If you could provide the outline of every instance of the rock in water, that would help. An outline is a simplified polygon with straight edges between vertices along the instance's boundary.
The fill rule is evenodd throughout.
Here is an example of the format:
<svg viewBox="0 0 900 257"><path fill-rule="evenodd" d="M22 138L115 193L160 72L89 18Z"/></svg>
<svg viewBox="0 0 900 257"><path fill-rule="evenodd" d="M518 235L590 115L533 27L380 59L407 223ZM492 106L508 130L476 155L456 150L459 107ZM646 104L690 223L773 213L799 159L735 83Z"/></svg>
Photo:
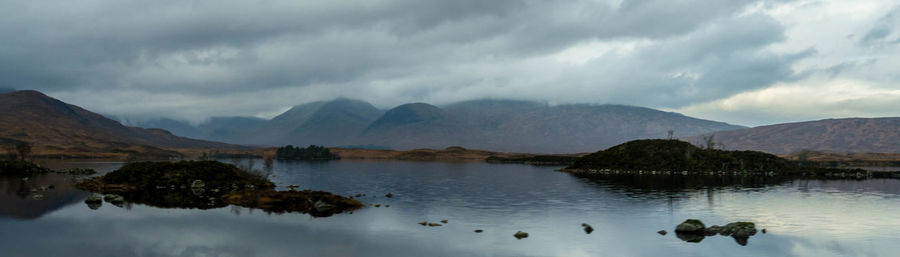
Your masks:
<svg viewBox="0 0 900 257"><path fill-rule="evenodd" d="M721 233L724 229L724 227L713 225L706 229L706 235L710 236L715 235Z"/></svg>
<svg viewBox="0 0 900 257"><path fill-rule="evenodd" d="M666 230L661 230L657 232L659 234L664 236L665 235L668 233Z"/></svg>
<svg viewBox="0 0 900 257"><path fill-rule="evenodd" d="M109 194L104 196L104 200L110 203L116 204L123 203L124 201L124 197L114 194Z"/></svg>
<svg viewBox="0 0 900 257"><path fill-rule="evenodd" d="M528 233L521 231L519 231L514 234L514 236L515 238L520 239L526 238L530 235Z"/></svg>
<svg viewBox="0 0 900 257"><path fill-rule="evenodd" d="M677 226L675 230L678 233L689 233L698 234L705 233L706 228L704 224L700 220L694 219L688 219Z"/></svg>
<svg viewBox="0 0 900 257"><path fill-rule="evenodd" d="M335 206L331 204L326 203L320 200L319 200L314 203L314 208L316 211L321 213L328 212L334 209Z"/></svg>
<svg viewBox="0 0 900 257"><path fill-rule="evenodd" d="M390 198L392 198L393 195L391 193L387 193L385 196L385 197Z"/></svg>
<svg viewBox="0 0 900 257"><path fill-rule="evenodd" d="M473 231L476 233L481 233L484 231L480 229L477 229Z"/></svg>
<svg viewBox="0 0 900 257"><path fill-rule="evenodd" d="M734 222L728 224L724 226L723 231L719 234L726 235L730 235L736 238L748 238L756 234L758 232L755 228L755 224L751 222Z"/></svg>
<svg viewBox="0 0 900 257"><path fill-rule="evenodd" d="M102 203L103 197L101 194L97 193L93 193L83 202L88 203Z"/></svg>
<svg viewBox="0 0 900 257"><path fill-rule="evenodd" d="M591 234L594 230L591 226L585 223L581 224L586 234Z"/></svg>
<svg viewBox="0 0 900 257"><path fill-rule="evenodd" d="M442 220L439 222L446 224L448 223L448 220L444 219L446 220Z"/></svg>

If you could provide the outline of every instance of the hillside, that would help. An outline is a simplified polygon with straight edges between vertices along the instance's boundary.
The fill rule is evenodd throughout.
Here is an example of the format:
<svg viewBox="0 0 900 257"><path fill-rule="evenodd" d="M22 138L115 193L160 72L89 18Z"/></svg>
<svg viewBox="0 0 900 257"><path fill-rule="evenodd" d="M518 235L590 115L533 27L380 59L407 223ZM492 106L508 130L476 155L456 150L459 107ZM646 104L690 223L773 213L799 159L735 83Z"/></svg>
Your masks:
<svg viewBox="0 0 900 257"><path fill-rule="evenodd" d="M220 143L179 137L160 129L148 129L124 126L118 122L76 106L65 103L36 91L26 90L0 94L0 129L0 137L5 141L20 141L32 143L34 153L41 155L90 156L120 157L131 154L166 156L174 156L179 154L167 149L188 148L237 148L236 146Z"/></svg>
<svg viewBox="0 0 900 257"><path fill-rule="evenodd" d="M715 141L724 144L725 149L762 151L775 154L786 154L806 150L825 152L856 153L900 153L900 118L849 118L847 119L830 119L804 122L780 124L728 131L715 132L704 136L714 136ZM685 139L693 142L702 140L702 136Z"/></svg>

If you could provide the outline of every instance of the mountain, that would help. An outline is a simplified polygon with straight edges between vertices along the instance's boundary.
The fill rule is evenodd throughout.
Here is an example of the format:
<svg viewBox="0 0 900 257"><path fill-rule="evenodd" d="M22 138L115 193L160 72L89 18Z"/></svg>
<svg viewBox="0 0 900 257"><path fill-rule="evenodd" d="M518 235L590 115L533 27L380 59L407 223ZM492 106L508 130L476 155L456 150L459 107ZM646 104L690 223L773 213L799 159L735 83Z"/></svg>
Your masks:
<svg viewBox="0 0 900 257"><path fill-rule="evenodd" d="M186 122L167 118L160 118L128 124L130 126L148 128L157 128L165 130L170 132L175 135L184 137L195 138L200 138L204 136L200 129Z"/></svg>
<svg viewBox="0 0 900 257"><path fill-rule="evenodd" d="M543 153L568 153L593 151L636 139L665 138L669 129L679 135L694 135L717 131L744 128L739 126L688 117L680 114L639 107L616 105L596 105L580 104L551 106L543 103L508 100L473 100L454 104L442 108L422 103L401 105L389 111L371 125L360 137L365 143L389 146L400 149L421 148L440 148L457 145L471 148L500 151Z"/></svg>
<svg viewBox="0 0 900 257"><path fill-rule="evenodd" d="M717 132L692 138L692 142L700 142L705 137L713 136L714 142L723 144L726 149L762 151L777 154L784 154L807 150L827 152L856 153L900 153L900 118L846 118L779 124L728 131Z"/></svg>
<svg viewBox="0 0 900 257"><path fill-rule="evenodd" d="M383 113L369 103L357 100L341 98L325 102L316 102L297 106L267 122L257 134L264 137L257 141L275 145L293 144L298 145L308 145L312 144L325 145L340 145L354 142L357 136Z"/></svg>
<svg viewBox="0 0 900 257"><path fill-rule="evenodd" d="M317 102L298 105L270 120L251 118L215 118L199 126L203 139L243 144L278 145L305 145L314 144L330 146L352 145L381 146L404 150L419 148L442 149L451 146L456 146L497 151L543 153L573 153L594 151L635 139L664 138L669 130L673 130L676 136L690 136L717 131L738 129L743 127L689 117L680 114L633 106L573 104L552 106L544 103L526 101L486 99L461 102L441 107L423 103L404 104L384 112L363 101L346 99L336 99L331 101Z"/></svg>
<svg viewBox="0 0 900 257"><path fill-rule="evenodd" d="M207 140L218 141L239 144L253 144L256 142L248 137L252 134L248 133L258 129L267 122L267 120L254 117L214 117L198 126L201 136L199 138Z"/></svg>
<svg viewBox="0 0 900 257"><path fill-rule="evenodd" d="M388 111L365 129L360 136L362 142L373 145L389 146L402 149L421 148L442 148L453 145L465 143L465 137L473 132L465 123L448 112L433 105L422 103L412 103L398 106Z"/></svg>
<svg viewBox="0 0 900 257"><path fill-rule="evenodd" d="M130 154L157 154L166 156L177 155L173 152L162 148L233 148L237 146L225 144L179 137L161 129L148 129L124 126L118 122L76 106L65 103L36 91L24 90L0 95L0 138L28 142L34 144L34 153L52 155L89 155L103 153Z"/></svg>

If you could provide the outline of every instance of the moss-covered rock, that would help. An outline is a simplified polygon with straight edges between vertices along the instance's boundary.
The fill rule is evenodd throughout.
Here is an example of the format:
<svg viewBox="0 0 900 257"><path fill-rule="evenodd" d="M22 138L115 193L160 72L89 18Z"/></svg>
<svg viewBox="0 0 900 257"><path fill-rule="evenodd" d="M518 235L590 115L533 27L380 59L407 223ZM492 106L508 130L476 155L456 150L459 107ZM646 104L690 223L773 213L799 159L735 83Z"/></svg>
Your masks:
<svg viewBox="0 0 900 257"><path fill-rule="evenodd" d="M676 226L675 232L680 233L686 233L701 234L705 234L706 227L700 220L694 219L689 219Z"/></svg>

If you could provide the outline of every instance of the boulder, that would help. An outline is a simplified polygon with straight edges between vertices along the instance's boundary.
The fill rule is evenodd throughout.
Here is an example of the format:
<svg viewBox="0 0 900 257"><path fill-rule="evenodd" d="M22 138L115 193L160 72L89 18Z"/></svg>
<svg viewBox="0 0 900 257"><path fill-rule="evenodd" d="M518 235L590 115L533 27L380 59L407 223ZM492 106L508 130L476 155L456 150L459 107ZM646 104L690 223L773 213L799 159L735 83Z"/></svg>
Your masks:
<svg viewBox="0 0 900 257"><path fill-rule="evenodd" d="M520 239L526 238L530 235L528 233L521 231L517 231L514 235L515 238Z"/></svg>
<svg viewBox="0 0 900 257"><path fill-rule="evenodd" d="M709 236L720 234L723 231L724 227L716 225L713 225L706 229L706 235Z"/></svg>
<svg viewBox="0 0 900 257"><path fill-rule="evenodd" d="M202 180L198 179L196 180L194 180L191 185L191 188L205 188L206 185L205 184Z"/></svg>
<svg viewBox="0 0 900 257"><path fill-rule="evenodd" d="M83 202L91 204L92 203L102 203L103 199L103 197L101 194L97 193L93 193Z"/></svg>
<svg viewBox="0 0 900 257"><path fill-rule="evenodd" d="M751 222L733 222L725 225L721 233L719 234L727 236L729 235L736 238L748 238L756 234L758 232L755 228L755 224Z"/></svg>
<svg viewBox="0 0 900 257"><path fill-rule="evenodd" d="M591 234L594 230L591 226L585 223L581 224L586 234Z"/></svg>
<svg viewBox="0 0 900 257"><path fill-rule="evenodd" d="M324 202L320 200L319 200L314 203L314 209L318 212L322 213L332 211L335 207L334 205L327 203Z"/></svg>
<svg viewBox="0 0 900 257"><path fill-rule="evenodd" d="M656 232L659 234L665 236L668 232L665 230L661 230Z"/></svg>
<svg viewBox="0 0 900 257"><path fill-rule="evenodd" d="M705 225L699 220L695 219L689 219L676 226L675 232L680 233L687 233L700 234L704 234L706 229Z"/></svg>

